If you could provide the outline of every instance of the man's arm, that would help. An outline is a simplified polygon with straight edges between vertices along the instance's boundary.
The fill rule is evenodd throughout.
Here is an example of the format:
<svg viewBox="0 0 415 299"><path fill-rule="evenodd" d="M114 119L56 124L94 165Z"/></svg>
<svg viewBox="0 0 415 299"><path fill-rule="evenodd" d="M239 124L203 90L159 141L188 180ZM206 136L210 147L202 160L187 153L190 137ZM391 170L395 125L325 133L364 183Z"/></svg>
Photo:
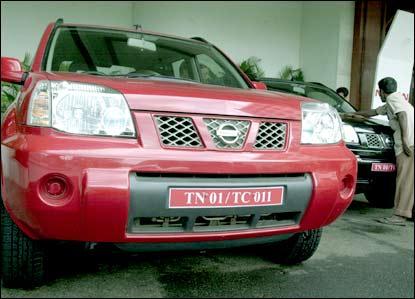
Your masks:
<svg viewBox="0 0 415 299"><path fill-rule="evenodd" d="M366 110L349 113L347 113L341 114L342 117L347 118L367 118L372 117L378 115L377 110L375 109L369 109L371 110Z"/></svg>
<svg viewBox="0 0 415 299"><path fill-rule="evenodd" d="M371 110L358 111L353 114L358 115L360 115L366 117L372 117L378 115L377 111L375 110L377 109L369 109Z"/></svg>
<svg viewBox="0 0 415 299"><path fill-rule="evenodd" d="M402 144L404 152L407 156L411 156L412 155L412 151L408 143L407 137L408 135L407 116L405 111L400 111L402 112L397 113L397 115L400 127Z"/></svg>

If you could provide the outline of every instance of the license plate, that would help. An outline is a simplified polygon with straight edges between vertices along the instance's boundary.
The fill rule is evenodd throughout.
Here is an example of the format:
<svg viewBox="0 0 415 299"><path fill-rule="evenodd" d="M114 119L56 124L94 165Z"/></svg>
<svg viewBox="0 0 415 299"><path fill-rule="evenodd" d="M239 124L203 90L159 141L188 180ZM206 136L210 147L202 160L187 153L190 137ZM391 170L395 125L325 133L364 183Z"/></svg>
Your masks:
<svg viewBox="0 0 415 299"><path fill-rule="evenodd" d="M397 169L396 168L395 164L391 163L372 163L371 170L375 172L393 172Z"/></svg>
<svg viewBox="0 0 415 299"><path fill-rule="evenodd" d="M170 188L169 197L169 208L216 208L239 207L272 206L277 206L283 204L284 187L279 186L277 187L242 188Z"/></svg>

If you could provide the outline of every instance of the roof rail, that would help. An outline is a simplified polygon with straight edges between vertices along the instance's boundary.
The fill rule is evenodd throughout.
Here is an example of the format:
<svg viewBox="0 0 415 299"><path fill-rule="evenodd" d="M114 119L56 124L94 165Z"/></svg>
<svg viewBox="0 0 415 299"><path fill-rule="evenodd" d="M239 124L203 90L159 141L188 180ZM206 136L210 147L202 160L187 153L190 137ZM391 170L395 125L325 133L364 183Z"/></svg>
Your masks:
<svg viewBox="0 0 415 299"><path fill-rule="evenodd" d="M203 42L209 44L210 44L206 39L199 37L191 37L191 39Z"/></svg>
<svg viewBox="0 0 415 299"><path fill-rule="evenodd" d="M63 18L60 18L56 20L54 27L55 28L60 25L64 23L64 22Z"/></svg>

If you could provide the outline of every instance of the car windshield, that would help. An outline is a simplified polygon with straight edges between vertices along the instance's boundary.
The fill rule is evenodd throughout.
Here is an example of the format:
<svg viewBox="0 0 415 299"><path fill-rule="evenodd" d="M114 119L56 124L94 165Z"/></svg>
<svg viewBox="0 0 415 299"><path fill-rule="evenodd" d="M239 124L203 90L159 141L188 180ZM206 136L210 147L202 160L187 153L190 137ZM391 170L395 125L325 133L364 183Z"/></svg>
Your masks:
<svg viewBox="0 0 415 299"><path fill-rule="evenodd" d="M342 113L346 113L355 112L356 110L349 102L338 95L334 92L327 88L308 85L299 83L289 82L272 82L264 81L266 84L268 89L271 90L294 94L318 100L327 103L337 109L338 112Z"/></svg>
<svg viewBox="0 0 415 299"><path fill-rule="evenodd" d="M182 80L238 88L250 88L232 64L218 51L213 46L201 42L141 33L125 31L75 27L59 27L52 40L46 59L45 70L55 72L68 72L85 73L102 76L123 76L131 78L158 78L165 80Z"/></svg>

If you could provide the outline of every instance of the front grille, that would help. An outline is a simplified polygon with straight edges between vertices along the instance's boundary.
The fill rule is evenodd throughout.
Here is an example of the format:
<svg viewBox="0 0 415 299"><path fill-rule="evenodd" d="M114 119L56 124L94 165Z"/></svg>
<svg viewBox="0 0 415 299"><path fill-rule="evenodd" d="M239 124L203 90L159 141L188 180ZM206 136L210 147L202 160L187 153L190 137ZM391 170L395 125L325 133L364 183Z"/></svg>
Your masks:
<svg viewBox="0 0 415 299"><path fill-rule="evenodd" d="M160 135L161 141L163 145L177 147L194 147L192 148L202 147L202 143L193 123L192 119L188 117L166 116L155 116L158 131Z"/></svg>
<svg viewBox="0 0 415 299"><path fill-rule="evenodd" d="M222 149L241 149L245 142L245 141L250 123L249 121L236 120L216 119L212 119L203 119L208 129L212 139L216 147Z"/></svg>
<svg viewBox="0 0 415 299"><path fill-rule="evenodd" d="M263 122L260 124L254 147L257 149L283 149L285 145L286 135L286 129L287 125L285 123L271 122Z"/></svg>
<svg viewBox="0 0 415 299"><path fill-rule="evenodd" d="M366 134L367 146L371 148L382 148L383 146L383 144L379 135L377 134Z"/></svg>
<svg viewBox="0 0 415 299"><path fill-rule="evenodd" d="M223 231L245 229L257 228L278 227L287 226L296 224L299 218L300 214L299 212L283 212L281 213L271 213L258 215L258 218L251 214L245 215L206 216L199 216L192 219L188 217L138 217L134 219L134 223L132 229L132 233L183 232L188 231L201 232Z"/></svg>
<svg viewBox="0 0 415 299"><path fill-rule="evenodd" d="M241 150L244 146L251 127L251 123L258 124L258 130L255 141L247 150L283 150L286 145L288 126L286 122L257 121L217 118L205 118L198 116L187 116L155 115L154 120L158 131L161 144L166 147L199 148L211 149L213 147L217 149L230 150ZM197 132L205 132L207 127L208 136L201 135ZM206 128L197 128L203 122ZM207 142L210 137L212 143Z"/></svg>

